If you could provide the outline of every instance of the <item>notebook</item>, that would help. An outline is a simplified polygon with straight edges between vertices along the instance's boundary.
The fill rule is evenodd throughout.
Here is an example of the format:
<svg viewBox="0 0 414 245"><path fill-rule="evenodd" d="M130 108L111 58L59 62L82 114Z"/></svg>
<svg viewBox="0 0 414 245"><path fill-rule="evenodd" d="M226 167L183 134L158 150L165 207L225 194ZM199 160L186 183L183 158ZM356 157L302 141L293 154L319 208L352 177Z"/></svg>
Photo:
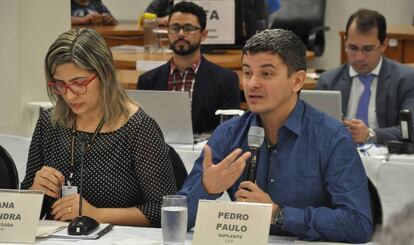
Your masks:
<svg viewBox="0 0 414 245"><path fill-rule="evenodd" d="M193 144L194 140L192 127L191 112L191 106L188 92L168 91L144 90L127 90L127 94L134 100L141 105L142 109L158 123L164 136L166 143L173 144Z"/></svg>
<svg viewBox="0 0 414 245"><path fill-rule="evenodd" d="M315 90L301 90L300 98L319 110L335 118L340 121L342 121L342 110L341 91Z"/></svg>

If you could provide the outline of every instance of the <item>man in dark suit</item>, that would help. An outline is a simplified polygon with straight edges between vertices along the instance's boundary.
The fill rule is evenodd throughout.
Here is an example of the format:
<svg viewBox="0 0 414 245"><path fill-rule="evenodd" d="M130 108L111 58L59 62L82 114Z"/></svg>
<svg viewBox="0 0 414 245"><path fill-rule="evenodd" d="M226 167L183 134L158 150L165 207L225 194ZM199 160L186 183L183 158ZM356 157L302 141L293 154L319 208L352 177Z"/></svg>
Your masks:
<svg viewBox="0 0 414 245"><path fill-rule="evenodd" d="M201 54L200 49L201 42L207 37L206 22L206 13L201 7L191 2L182 2L175 5L172 10L169 18L168 33L168 37L173 54L171 60L164 65L142 74L139 78L137 88L145 90L158 90L189 91L189 95L192 102L192 116L193 132L200 133L213 130L219 123L219 119L215 114L216 109L236 109L240 108L240 93L238 76L235 72L225 69L214 64L205 59Z"/></svg>
<svg viewBox="0 0 414 245"><path fill-rule="evenodd" d="M344 124L348 127L355 143L378 143L382 144L389 140L400 140L401 136L399 124L399 111L408 108L414 115L414 69L384 57L383 54L387 46L386 29L386 22L384 16L374 10L360 9L349 18L346 27L345 44L348 63L326 72L321 75L317 85L317 89L338 90L342 92L342 110L345 117Z"/></svg>

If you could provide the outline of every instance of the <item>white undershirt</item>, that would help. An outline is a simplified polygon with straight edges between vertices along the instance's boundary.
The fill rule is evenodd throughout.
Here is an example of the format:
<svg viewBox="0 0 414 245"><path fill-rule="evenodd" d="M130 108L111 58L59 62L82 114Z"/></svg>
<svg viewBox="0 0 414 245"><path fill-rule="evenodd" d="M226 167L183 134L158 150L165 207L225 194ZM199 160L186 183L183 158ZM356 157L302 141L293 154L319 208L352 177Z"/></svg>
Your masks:
<svg viewBox="0 0 414 245"><path fill-rule="evenodd" d="M355 118L358 105L360 97L364 90L364 86L357 76L359 75L350 65L349 74L352 78L352 82L349 99L348 103L348 107L346 117L347 119L351 119ZM378 123L376 115L376 96L378 80L378 76L381 68L383 59L381 57L379 62L375 68L371 72L375 77L371 83L371 94L368 109L368 118L369 128L378 128Z"/></svg>

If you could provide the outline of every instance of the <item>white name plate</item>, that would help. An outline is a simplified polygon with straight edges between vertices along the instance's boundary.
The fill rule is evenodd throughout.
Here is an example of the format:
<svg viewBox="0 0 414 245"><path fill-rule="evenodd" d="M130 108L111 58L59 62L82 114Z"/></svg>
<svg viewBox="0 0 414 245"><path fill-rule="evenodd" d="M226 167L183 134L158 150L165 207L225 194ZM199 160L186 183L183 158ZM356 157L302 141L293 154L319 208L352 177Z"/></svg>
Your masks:
<svg viewBox="0 0 414 245"><path fill-rule="evenodd" d="M267 244L269 233L272 208L271 204L250 203L238 202L220 201L200 200L199 202L193 240L193 245L213 245L227 244L248 245L254 244L256 245Z"/></svg>
<svg viewBox="0 0 414 245"><path fill-rule="evenodd" d="M43 199L43 191L19 190L0 189L0 242L34 243Z"/></svg>

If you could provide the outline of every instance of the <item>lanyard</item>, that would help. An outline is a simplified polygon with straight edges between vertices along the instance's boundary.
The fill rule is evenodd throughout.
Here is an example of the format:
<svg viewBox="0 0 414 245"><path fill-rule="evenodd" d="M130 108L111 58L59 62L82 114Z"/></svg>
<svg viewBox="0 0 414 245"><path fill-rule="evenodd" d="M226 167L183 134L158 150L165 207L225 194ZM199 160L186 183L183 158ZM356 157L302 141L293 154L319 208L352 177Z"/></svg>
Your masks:
<svg viewBox="0 0 414 245"><path fill-rule="evenodd" d="M74 157L75 135L76 131L76 130L76 118L72 127L72 131L71 150L71 161L69 178L67 182L68 182L68 186L72 186L71 185L73 179L73 175L75 170ZM90 142L88 143L84 154L89 150L91 146L94 142L98 133L99 133L103 126L104 122L104 118L103 116L100 122L95 130L92 138Z"/></svg>

